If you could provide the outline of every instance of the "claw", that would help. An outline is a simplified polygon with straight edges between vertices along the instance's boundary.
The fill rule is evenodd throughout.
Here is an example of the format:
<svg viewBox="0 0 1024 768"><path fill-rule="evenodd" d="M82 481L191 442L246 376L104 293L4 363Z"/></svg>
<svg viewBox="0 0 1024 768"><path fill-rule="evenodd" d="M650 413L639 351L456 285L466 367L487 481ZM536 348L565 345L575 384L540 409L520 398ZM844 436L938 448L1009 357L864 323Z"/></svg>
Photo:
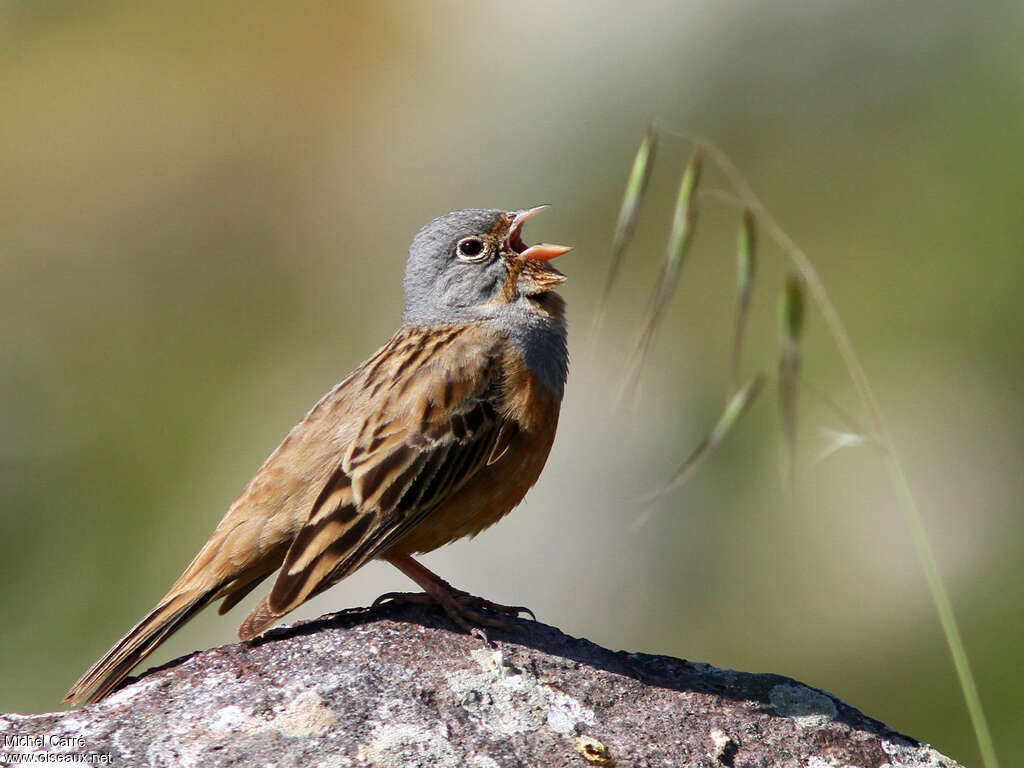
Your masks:
<svg viewBox="0 0 1024 768"><path fill-rule="evenodd" d="M451 620L464 631L480 638L490 647L490 641L483 628L487 627L508 631L526 631L525 626L500 618L504 615L518 618L519 614L527 614L536 622L535 612L524 606L509 606L492 602L455 588L425 568L410 557L406 556L391 556L388 560L425 589L424 593L389 592L377 598L372 605L376 606L386 602L402 602L422 605L427 604L440 605ZM488 616L484 612L498 614L498 616Z"/></svg>
<svg viewBox="0 0 1024 768"><path fill-rule="evenodd" d="M372 606L376 607L385 603L397 603L440 606L454 623L463 630L478 637L487 644L491 644L482 627L489 627L506 631L527 632L523 625L486 615L483 611L516 617L521 613L527 613L536 620L532 611L524 606L507 606L494 603L458 590L453 590L451 595L433 595L426 593L392 592L382 594L373 601Z"/></svg>

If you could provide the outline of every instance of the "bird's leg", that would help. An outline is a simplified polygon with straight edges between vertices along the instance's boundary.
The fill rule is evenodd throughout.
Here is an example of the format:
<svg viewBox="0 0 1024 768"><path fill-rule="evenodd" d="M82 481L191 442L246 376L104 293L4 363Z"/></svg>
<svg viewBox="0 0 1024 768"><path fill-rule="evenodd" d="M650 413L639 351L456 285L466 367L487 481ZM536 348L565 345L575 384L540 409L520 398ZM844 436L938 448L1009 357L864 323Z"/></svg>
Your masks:
<svg viewBox="0 0 1024 768"><path fill-rule="evenodd" d="M521 627L500 619L484 615L480 611L484 610L517 617L520 613L527 613L535 620L533 612L527 607L501 605L469 594L452 586L408 555L390 555L384 558L424 589L424 593L409 593L393 592L382 595L375 600L373 606L388 601L440 605L454 622L468 633L480 636L486 639L479 627L484 626L508 630Z"/></svg>

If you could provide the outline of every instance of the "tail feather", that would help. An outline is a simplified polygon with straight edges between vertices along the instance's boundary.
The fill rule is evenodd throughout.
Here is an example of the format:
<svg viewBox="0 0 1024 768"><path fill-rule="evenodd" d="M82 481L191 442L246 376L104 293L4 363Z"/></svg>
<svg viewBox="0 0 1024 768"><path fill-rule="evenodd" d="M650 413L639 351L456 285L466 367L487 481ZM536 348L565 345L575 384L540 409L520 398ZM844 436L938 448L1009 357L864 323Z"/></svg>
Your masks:
<svg viewBox="0 0 1024 768"><path fill-rule="evenodd" d="M218 615L224 615L254 590L275 570L279 567L280 563L275 561L269 568L264 566L251 572L243 573L222 589L218 595L225 596L218 609Z"/></svg>
<svg viewBox="0 0 1024 768"><path fill-rule="evenodd" d="M175 631L211 602L217 596L218 587L209 589L168 595L80 678L64 697L64 702L79 701L89 704L99 701L117 688L138 664L151 653Z"/></svg>
<svg viewBox="0 0 1024 768"><path fill-rule="evenodd" d="M238 630L238 636L243 641L251 640L274 624L283 613L274 611L269 607L269 595L262 599L241 624Z"/></svg>
<svg viewBox="0 0 1024 768"><path fill-rule="evenodd" d="M243 641L251 640L264 632L276 623L278 619L293 610L296 606L272 607L273 594L271 593L262 598L250 613L243 621L238 630L239 639ZM306 600L311 599L325 591L336 582L331 579L325 579L307 595ZM242 597L249 593L268 573L261 577L255 584L247 585L243 592ZM235 595L230 595L224 602L228 608L236 604ZM220 612L225 612L226 608L222 605Z"/></svg>

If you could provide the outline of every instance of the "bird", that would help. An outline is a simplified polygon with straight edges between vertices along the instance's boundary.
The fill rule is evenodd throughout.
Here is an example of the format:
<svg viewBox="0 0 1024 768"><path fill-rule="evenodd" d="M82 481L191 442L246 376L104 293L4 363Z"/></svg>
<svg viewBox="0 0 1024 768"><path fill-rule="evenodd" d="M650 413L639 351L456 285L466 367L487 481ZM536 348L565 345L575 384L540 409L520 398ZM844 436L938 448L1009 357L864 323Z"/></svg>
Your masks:
<svg viewBox="0 0 1024 768"><path fill-rule="evenodd" d="M393 564L425 592L383 594L378 601L405 598L438 604L459 628L476 633L481 627L507 625L483 611L516 614L529 609L492 603L451 586L412 557L487 528L517 506L539 477L553 444L568 372L566 303L554 289L567 278L549 263L572 248L544 243L527 246L521 237L524 223L550 206L543 205L520 210L466 209L442 215L420 229L410 247L403 280L405 304L400 327L388 342L325 395L288 434L257 471L190 564L157 605L76 682L63 701L91 704L116 691L137 665L201 610L220 599L219 613L223 615L276 571L272 586L238 628L242 642L258 637L285 615L375 558Z"/></svg>

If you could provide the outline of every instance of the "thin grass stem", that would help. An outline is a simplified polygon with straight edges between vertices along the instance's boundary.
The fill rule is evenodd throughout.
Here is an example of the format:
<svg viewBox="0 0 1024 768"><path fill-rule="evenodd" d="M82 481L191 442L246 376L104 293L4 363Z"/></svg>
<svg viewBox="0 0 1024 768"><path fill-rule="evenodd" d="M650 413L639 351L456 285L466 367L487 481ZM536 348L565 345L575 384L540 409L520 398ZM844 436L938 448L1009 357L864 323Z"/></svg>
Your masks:
<svg viewBox="0 0 1024 768"><path fill-rule="evenodd" d="M804 280L839 350L865 410L876 440L884 453L891 480L899 498L899 505L914 543L948 648L951 654L985 768L999 768L999 762L958 624L921 515L876 396L845 327L818 274L807 254L781 227L728 156L713 142L701 137L676 133L681 137L690 141L706 153L713 163L726 175L745 204L758 218L763 228L788 256Z"/></svg>

